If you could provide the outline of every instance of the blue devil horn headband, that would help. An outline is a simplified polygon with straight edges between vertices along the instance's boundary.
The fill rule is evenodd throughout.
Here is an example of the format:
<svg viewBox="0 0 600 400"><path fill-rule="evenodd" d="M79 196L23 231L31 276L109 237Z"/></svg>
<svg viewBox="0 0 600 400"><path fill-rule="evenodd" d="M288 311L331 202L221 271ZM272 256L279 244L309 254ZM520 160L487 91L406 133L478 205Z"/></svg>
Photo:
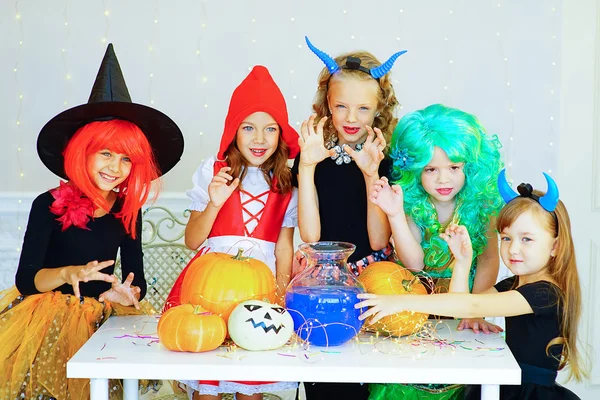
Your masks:
<svg viewBox="0 0 600 400"><path fill-rule="evenodd" d="M544 196L540 197L534 194L533 193L533 189L531 185L527 183L522 183L517 187L518 193L514 191L507 181L505 175L505 171L503 168L498 177L498 187L500 194L506 203L508 203L517 197L527 197L536 201L547 211L552 213L556 208L559 198L559 191L555 182L548 174L544 173L548 188L547 192Z"/></svg>
<svg viewBox="0 0 600 400"><path fill-rule="evenodd" d="M320 50L313 45L309 40L307 36L305 36L306 43L309 48L325 65L331 74L335 73L339 70L339 66L333 58L326 53Z"/></svg>
<svg viewBox="0 0 600 400"><path fill-rule="evenodd" d="M381 78L391 70L397 58L407 52L406 50L401 51L394 54L385 62L380 66L368 69L360 65L360 59L353 57L348 57L348 59L345 66L340 67L331 56L315 47L309 40L307 36L305 36L306 43L310 50L324 63L331 75L343 68L359 70L369 74L374 78L377 79Z"/></svg>
<svg viewBox="0 0 600 400"><path fill-rule="evenodd" d="M397 58L408 51L404 50L394 54L384 63L381 66L370 69L370 73L376 80L388 73L392 68Z"/></svg>

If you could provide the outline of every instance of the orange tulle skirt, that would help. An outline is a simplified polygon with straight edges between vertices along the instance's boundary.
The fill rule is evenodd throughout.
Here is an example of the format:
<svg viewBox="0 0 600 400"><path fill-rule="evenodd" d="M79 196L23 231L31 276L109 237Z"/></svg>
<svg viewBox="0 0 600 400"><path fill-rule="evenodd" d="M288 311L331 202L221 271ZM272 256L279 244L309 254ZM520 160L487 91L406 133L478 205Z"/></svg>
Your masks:
<svg viewBox="0 0 600 400"><path fill-rule="evenodd" d="M0 399L69 399L76 400L89 398L89 379L66 379L66 363L83 345L110 315L135 315L145 313L152 310L142 310L109 303L100 303L97 299L85 297L82 303L72 295L65 295L59 292L48 292L36 295L22 296L14 287L0 292ZM120 394L110 398L117 398Z"/></svg>

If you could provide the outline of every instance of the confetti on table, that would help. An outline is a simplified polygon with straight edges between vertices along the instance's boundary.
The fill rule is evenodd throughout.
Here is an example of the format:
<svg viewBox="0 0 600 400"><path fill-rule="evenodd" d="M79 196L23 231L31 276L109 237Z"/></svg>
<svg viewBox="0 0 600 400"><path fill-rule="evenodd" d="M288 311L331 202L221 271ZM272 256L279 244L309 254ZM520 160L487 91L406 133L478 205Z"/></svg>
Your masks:
<svg viewBox="0 0 600 400"><path fill-rule="evenodd" d="M113 338L120 339L124 338L143 339L147 339L156 340L160 339L156 336L148 335L132 335L126 334L121 336L116 336Z"/></svg>
<svg viewBox="0 0 600 400"><path fill-rule="evenodd" d="M278 355L287 357L291 357L295 358L296 356L291 354L277 353Z"/></svg>

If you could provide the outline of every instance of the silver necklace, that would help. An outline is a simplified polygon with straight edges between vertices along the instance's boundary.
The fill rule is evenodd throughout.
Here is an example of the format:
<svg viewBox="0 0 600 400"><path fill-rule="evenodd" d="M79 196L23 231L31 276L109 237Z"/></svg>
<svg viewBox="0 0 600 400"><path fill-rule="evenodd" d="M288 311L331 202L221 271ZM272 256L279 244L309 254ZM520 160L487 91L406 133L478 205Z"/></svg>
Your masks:
<svg viewBox="0 0 600 400"><path fill-rule="evenodd" d="M329 150L329 149L333 149L336 153L329 158L335 161L337 165L342 165L343 163L348 164L352 161L351 156L344 150L343 145L337 145L338 139L335 135L334 137L327 142L325 147ZM364 141L363 143L356 144L355 151L361 151L364 145Z"/></svg>

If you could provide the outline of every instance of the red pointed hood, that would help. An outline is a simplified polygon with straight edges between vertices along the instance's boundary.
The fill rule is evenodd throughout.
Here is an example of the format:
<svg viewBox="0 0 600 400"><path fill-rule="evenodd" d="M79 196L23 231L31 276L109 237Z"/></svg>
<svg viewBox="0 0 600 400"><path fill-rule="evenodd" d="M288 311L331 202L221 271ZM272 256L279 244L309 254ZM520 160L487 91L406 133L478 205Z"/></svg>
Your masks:
<svg viewBox="0 0 600 400"><path fill-rule="evenodd" d="M254 66L250 73L235 90L232 95L221 141L218 156L219 161L225 159L225 152L235 137L238 128L246 117L256 112L265 112L272 116L281 128L281 137L286 143L290 151L288 158L295 158L299 151L297 131L289 124L287 108L284 97L265 66Z"/></svg>

